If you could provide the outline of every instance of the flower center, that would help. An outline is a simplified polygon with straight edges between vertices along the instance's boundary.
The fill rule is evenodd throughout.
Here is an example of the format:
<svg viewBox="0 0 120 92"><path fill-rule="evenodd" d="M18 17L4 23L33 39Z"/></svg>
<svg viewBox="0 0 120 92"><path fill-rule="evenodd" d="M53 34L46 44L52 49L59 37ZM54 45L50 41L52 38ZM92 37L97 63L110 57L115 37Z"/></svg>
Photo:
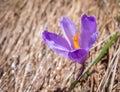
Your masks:
<svg viewBox="0 0 120 92"><path fill-rule="evenodd" d="M77 33L73 38L74 43L72 44L74 44L74 48L77 48L75 49L80 48L79 43L79 34Z"/></svg>

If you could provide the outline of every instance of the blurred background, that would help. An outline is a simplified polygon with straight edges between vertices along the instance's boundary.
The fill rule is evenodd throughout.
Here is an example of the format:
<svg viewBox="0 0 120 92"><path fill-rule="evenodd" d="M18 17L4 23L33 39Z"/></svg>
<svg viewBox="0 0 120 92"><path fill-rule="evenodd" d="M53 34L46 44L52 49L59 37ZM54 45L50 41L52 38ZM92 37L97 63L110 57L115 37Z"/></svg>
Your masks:
<svg viewBox="0 0 120 92"><path fill-rule="evenodd" d="M64 15L70 18L75 24L80 32L80 21L81 15L85 13L88 15L92 15L96 16L98 26L98 30L99 34L96 42L90 50L90 52L86 61L86 67L97 57L104 46L113 35L118 31L120 31L120 0L0 0L0 92L66 92L71 82L73 82L77 76L77 75L81 69L81 65L73 62L68 59L61 56L51 50L43 41L41 35L44 29L46 29L51 32L54 32L58 34L62 35L62 32L60 28L59 23L60 17ZM119 55L120 49L120 37L115 42L109 49L105 55L98 64L93 67L90 71L90 75L87 79L83 79L81 83L80 83L75 87L74 92L120 92L120 53Z"/></svg>

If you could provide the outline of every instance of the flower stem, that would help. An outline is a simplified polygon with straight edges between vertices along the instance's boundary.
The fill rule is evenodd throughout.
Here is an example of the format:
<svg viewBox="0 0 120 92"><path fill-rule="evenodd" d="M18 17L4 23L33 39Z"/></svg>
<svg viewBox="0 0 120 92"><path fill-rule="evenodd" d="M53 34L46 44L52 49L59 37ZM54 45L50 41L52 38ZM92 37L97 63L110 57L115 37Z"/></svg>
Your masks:
<svg viewBox="0 0 120 92"><path fill-rule="evenodd" d="M112 44L116 39L118 36L118 31L117 33L113 35L113 36L110 40L103 48L99 55L94 61L94 62L91 63L85 71L81 74L79 76L77 79L77 80L74 81L73 84L72 83L69 89L69 92L71 92L77 84L78 83L80 82L81 77L85 77L92 66L98 63L99 61L104 55Z"/></svg>
<svg viewBox="0 0 120 92"><path fill-rule="evenodd" d="M79 74L78 75L76 80L80 79L79 78L82 74L84 72L85 66L86 65L82 64L82 68Z"/></svg>

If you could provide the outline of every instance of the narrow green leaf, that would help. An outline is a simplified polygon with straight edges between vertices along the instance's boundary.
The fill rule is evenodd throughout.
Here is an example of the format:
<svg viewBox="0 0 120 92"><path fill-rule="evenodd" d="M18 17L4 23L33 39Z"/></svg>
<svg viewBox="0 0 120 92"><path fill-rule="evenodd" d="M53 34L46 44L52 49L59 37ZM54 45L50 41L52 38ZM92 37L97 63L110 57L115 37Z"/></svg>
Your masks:
<svg viewBox="0 0 120 92"><path fill-rule="evenodd" d="M74 81L74 83L70 86L69 91L69 92L73 91L71 90L75 88L73 87L77 86L75 85L80 82L81 77L85 76L83 77L85 77L90 69L93 65L97 64L107 51L112 44L116 39L118 36L118 31L117 33L113 35L113 36L110 40L103 48L99 55L93 62L83 73L79 78L79 79Z"/></svg>

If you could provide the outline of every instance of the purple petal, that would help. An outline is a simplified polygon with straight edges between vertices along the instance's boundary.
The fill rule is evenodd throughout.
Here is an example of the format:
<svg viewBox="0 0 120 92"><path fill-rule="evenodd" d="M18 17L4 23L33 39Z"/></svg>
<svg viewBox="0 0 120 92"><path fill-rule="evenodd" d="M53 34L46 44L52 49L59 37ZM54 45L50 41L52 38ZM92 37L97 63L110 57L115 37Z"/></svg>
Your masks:
<svg viewBox="0 0 120 92"><path fill-rule="evenodd" d="M81 29L82 27L81 32L80 43L80 47L85 49L88 50L89 50L89 48L93 45L97 38L98 37L97 26L96 20L94 16L88 16L84 14L81 19L81 25L82 23Z"/></svg>
<svg viewBox="0 0 120 92"><path fill-rule="evenodd" d="M44 41L45 41L48 46L50 46L50 48L54 50L56 52L67 57L68 53L70 49L70 47L68 43L65 39L58 35L54 33L49 32L46 30L42 33L42 37Z"/></svg>
<svg viewBox="0 0 120 92"><path fill-rule="evenodd" d="M64 35L67 40L71 46L72 48L73 46L73 39L72 39L75 35L77 32L76 26L75 25L71 20L64 16L62 17L61 17L60 21L60 25L62 29Z"/></svg>
<svg viewBox="0 0 120 92"><path fill-rule="evenodd" d="M72 52L69 52L68 56L72 61L77 62L81 64L83 64L85 62L86 58L88 52L84 49L79 49Z"/></svg>

